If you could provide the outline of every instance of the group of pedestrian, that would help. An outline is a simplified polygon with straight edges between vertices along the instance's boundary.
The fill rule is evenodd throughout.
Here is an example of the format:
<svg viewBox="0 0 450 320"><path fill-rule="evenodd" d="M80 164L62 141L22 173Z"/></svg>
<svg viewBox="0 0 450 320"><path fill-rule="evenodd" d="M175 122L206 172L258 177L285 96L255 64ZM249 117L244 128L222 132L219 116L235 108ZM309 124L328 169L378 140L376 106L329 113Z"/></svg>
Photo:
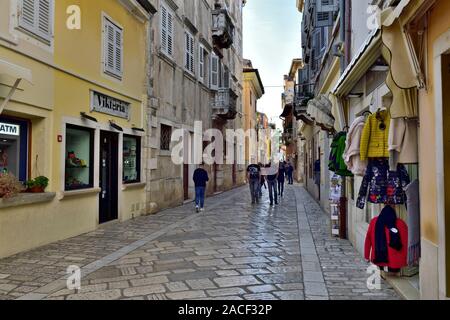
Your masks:
<svg viewBox="0 0 450 320"><path fill-rule="evenodd" d="M279 163L278 167L270 165L263 166L261 163L257 164L250 164L247 169L247 180L249 184L251 196L252 204L258 203L262 197L262 191L263 187L269 191L270 206L278 205L279 201L278 200L283 197L286 178L287 178L289 184L293 184L293 175L294 169L291 163L284 161ZM263 175L262 168L265 169Z"/></svg>
<svg viewBox="0 0 450 320"><path fill-rule="evenodd" d="M277 167L270 164L264 167L261 163L257 164L250 164L247 169L247 178L250 188L252 204L258 203L262 197L262 193L263 187L269 190L270 206L278 205L278 199L283 197L286 178L287 178L289 184L293 184L293 175L294 169L291 163L283 161ZM195 170L193 177L195 188L195 204L196 212L203 212L204 210L206 187L209 177L207 172L204 168L204 165L200 165L200 167ZM263 175L262 168L265 167L265 171Z"/></svg>

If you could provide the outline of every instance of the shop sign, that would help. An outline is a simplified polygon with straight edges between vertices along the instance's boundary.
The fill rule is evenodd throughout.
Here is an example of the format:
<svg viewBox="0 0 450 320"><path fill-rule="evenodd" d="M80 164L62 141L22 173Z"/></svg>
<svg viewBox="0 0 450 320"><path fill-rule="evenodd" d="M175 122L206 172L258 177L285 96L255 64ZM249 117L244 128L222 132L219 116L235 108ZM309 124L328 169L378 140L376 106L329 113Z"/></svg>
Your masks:
<svg viewBox="0 0 450 320"><path fill-rule="evenodd" d="M130 103L117 99L95 91L91 91L91 111L94 111L115 116L126 119L130 119Z"/></svg>
<svg viewBox="0 0 450 320"><path fill-rule="evenodd" d="M0 134L6 135L19 136L20 134L20 126L18 125L11 124L5 123L1 123L0 121Z"/></svg>

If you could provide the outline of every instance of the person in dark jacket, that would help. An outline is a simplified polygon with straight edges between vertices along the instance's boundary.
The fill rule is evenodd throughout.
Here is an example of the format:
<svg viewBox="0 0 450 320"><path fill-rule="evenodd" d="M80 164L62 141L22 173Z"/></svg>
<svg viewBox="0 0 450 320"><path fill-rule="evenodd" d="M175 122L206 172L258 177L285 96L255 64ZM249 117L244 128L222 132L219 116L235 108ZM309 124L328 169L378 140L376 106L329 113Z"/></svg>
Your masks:
<svg viewBox="0 0 450 320"><path fill-rule="evenodd" d="M207 182L209 181L208 173L207 172L204 168L204 167L203 163L199 168L194 171L193 179L195 184L195 194L196 212L200 212L199 211L203 212L204 210L205 195Z"/></svg>
<svg viewBox="0 0 450 320"><path fill-rule="evenodd" d="M257 164L250 164L247 168L247 180L249 184L251 195L252 204L256 204L259 200L260 187L261 179L261 167Z"/></svg>
<svg viewBox="0 0 450 320"><path fill-rule="evenodd" d="M282 198L284 193L285 180L286 172L286 163L284 162L280 162L278 176L278 194L280 198Z"/></svg>
<svg viewBox="0 0 450 320"><path fill-rule="evenodd" d="M288 183L288 184L293 185L293 177L294 169L293 165L289 162L287 166L286 173L287 171Z"/></svg>

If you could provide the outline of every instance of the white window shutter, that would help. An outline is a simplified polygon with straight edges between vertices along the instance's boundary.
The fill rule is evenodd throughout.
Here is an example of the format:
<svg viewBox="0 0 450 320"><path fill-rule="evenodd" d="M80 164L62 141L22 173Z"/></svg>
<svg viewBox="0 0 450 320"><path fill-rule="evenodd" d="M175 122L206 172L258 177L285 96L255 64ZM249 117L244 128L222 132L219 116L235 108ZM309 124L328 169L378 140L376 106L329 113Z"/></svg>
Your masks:
<svg viewBox="0 0 450 320"><path fill-rule="evenodd" d="M172 13L168 12L167 15L167 54L171 56L173 55L173 40L174 34L173 21L173 17Z"/></svg>
<svg viewBox="0 0 450 320"><path fill-rule="evenodd" d="M187 32L185 34L185 69L189 70L189 36Z"/></svg>
<svg viewBox="0 0 450 320"><path fill-rule="evenodd" d="M219 83L219 58L214 54L212 54L211 57L211 89L216 90L218 89Z"/></svg>
<svg viewBox="0 0 450 320"><path fill-rule="evenodd" d="M50 41L52 34L52 22L53 0L20 0L21 8L20 16L19 21L19 25L26 30L36 35L45 40Z"/></svg>
<svg viewBox="0 0 450 320"><path fill-rule="evenodd" d="M193 73L195 73L195 60L194 56L195 52L194 43L194 37L190 36L190 71Z"/></svg>
<svg viewBox="0 0 450 320"><path fill-rule="evenodd" d="M203 46L199 46L199 78L203 83L205 76L205 52Z"/></svg>
<svg viewBox="0 0 450 320"><path fill-rule="evenodd" d="M118 77L122 77L123 73L123 30L106 18L105 17L104 24L104 57L105 71L110 74Z"/></svg>
<svg viewBox="0 0 450 320"><path fill-rule="evenodd" d="M123 71L122 64L123 66L123 31L117 28L115 31L115 70L116 74L121 75L122 75Z"/></svg>
<svg viewBox="0 0 450 320"><path fill-rule="evenodd" d="M107 20L105 22L105 66L107 71L113 73L114 73L115 59L114 57L115 53L115 40L114 29L111 23Z"/></svg>
<svg viewBox="0 0 450 320"><path fill-rule="evenodd" d="M51 35L51 1L49 0L39 0L38 3L38 16L37 27L38 31L44 38L48 39Z"/></svg>
<svg viewBox="0 0 450 320"><path fill-rule="evenodd" d="M168 41L168 14L167 10L163 5L161 8L161 50L165 53L167 54L168 49L167 45Z"/></svg>
<svg viewBox="0 0 450 320"><path fill-rule="evenodd" d="M35 23L37 19L37 14L36 5L38 4L38 0L22 0L22 3L20 19L20 25L25 28L31 31L32 30L34 29Z"/></svg>

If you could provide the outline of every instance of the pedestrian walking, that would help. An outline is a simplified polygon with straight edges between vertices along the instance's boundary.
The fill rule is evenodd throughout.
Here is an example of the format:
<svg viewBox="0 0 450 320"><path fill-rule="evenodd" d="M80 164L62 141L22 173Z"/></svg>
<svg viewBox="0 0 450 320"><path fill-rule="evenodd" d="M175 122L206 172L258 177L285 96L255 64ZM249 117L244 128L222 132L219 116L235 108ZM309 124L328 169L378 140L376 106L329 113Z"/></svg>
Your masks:
<svg viewBox="0 0 450 320"><path fill-rule="evenodd" d="M277 183L278 173L278 167L269 165L268 174L266 178L268 185L270 202L270 206L273 206L275 200L275 204L278 205Z"/></svg>
<svg viewBox="0 0 450 320"><path fill-rule="evenodd" d="M260 191L259 196L260 194L260 200L262 197L262 192L263 186L267 191L267 187L266 183L265 178L261 173L260 184ZM261 166L262 168L262 165Z"/></svg>
<svg viewBox="0 0 450 320"><path fill-rule="evenodd" d="M247 180L249 184L251 196L252 204L259 202L260 187L261 175L261 167L257 164L250 164L247 168Z"/></svg>
<svg viewBox="0 0 450 320"><path fill-rule="evenodd" d="M195 184L195 196L196 212L204 212L205 195L207 182L209 181L208 173L207 172L204 168L204 167L203 163L199 168L194 171L193 179Z"/></svg>
<svg viewBox="0 0 450 320"><path fill-rule="evenodd" d="M282 198L284 193L284 189L286 172L286 164L285 162L281 162L279 167L278 176L278 194L280 198Z"/></svg>
<svg viewBox="0 0 450 320"><path fill-rule="evenodd" d="M288 184L293 185L293 177L294 169L293 165L289 162L288 166L286 171L287 171L288 180Z"/></svg>

